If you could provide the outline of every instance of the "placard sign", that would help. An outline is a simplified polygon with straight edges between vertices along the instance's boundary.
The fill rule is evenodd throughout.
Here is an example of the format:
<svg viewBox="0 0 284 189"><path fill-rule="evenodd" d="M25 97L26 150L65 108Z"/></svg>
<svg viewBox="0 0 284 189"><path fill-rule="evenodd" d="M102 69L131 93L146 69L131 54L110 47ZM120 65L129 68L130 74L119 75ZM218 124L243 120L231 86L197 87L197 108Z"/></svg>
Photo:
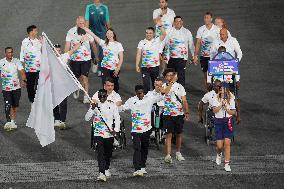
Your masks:
<svg viewBox="0 0 284 189"><path fill-rule="evenodd" d="M208 75L212 76L217 75L239 75L239 70L238 68L239 62L237 59L233 58L233 56L226 52L220 52L211 60L209 61L208 74ZM228 56L229 55L231 56Z"/></svg>

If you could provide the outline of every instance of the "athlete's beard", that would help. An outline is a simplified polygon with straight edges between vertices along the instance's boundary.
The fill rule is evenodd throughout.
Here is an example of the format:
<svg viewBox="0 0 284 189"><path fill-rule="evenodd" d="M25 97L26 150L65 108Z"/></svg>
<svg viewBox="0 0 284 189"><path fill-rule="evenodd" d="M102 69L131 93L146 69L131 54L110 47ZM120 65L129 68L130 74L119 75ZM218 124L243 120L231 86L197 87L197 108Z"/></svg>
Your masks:
<svg viewBox="0 0 284 189"><path fill-rule="evenodd" d="M165 10L169 7L166 6L162 8L161 9Z"/></svg>

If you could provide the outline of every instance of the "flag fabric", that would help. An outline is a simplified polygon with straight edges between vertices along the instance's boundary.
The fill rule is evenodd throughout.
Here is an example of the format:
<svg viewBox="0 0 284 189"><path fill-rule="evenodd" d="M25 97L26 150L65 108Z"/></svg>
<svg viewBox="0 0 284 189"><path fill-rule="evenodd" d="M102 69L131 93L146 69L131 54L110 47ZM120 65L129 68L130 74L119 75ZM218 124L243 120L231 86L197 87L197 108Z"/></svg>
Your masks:
<svg viewBox="0 0 284 189"><path fill-rule="evenodd" d="M34 101L32 105L31 111L26 125L34 129L37 136L42 146L43 147L55 141L54 119L53 112L53 108L60 104L64 99L79 88L71 74L67 71L65 66L58 59L50 46L45 38L43 38L42 50L41 63L38 83L37 90Z"/></svg>

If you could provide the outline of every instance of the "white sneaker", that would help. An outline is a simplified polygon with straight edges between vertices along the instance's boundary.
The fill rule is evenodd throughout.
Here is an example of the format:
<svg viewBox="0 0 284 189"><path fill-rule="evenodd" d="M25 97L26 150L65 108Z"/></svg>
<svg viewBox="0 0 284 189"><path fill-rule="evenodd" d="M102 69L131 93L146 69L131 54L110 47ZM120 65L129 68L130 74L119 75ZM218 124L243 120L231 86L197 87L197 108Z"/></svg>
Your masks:
<svg viewBox="0 0 284 189"><path fill-rule="evenodd" d="M84 96L83 103L85 104L89 103L89 100L87 96Z"/></svg>
<svg viewBox="0 0 284 189"><path fill-rule="evenodd" d="M176 159L179 161L185 161L185 159L180 152L176 152Z"/></svg>
<svg viewBox="0 0 284 189"><path fill-rule="evenodd" d="M102 181L105 182L107 181L107 178L105 174L101 173L99 173L99 176L97 178L98 181Z"/></svg>
<svg viewBox="0 0 284 189"><path fill-rule="evenodd" d="M98 69L98 65L96 64L92 64L92 71L93 73L97 73Z"/></svg>
<svg viewBox="0 0 284 189"><path fill-rule="evenodd" d="M59 128L62 130L66 129L66 125L65 122L60 121Z"/></svg>
<svg viewBox="0 0 284 189"><path fill-rule="evenodd" d="M11 122L7 122L4 126L4 130L10 130L10 129L12 125L12 123Z"/></svg>
<svg viewBox="0 0 284 189"><path fill-rule="evenodd" d="M111 177L111 173L109 169L107 170L105 170L105 176L107 177Z"/></svg>
<svg viewBox="0 0 284 189"><path fill-rule="evenodd" d="M226 163L224 167L225 171L227 172L231 172L231 169L229 163Z"/></svg>
<svg viewBox="0 0 284 189"><path fill-rule="evenodd" d="M113 146L114 145L116 147L118 147L120 145L118 141L115 139L114 140Z"/></svg>
<svg viewBox="0 0 284 189"><path fill-rule="evenodd" d="M78 90L73 93L73 97L74 99L78 99L80 95L80 90Z"/></svg>
<svg viewBox="0 0 284 189"><path fill-rule="evenodd" d="M60 127L61 121L59 120L55 120L54 127Z"/></svg>
<svg viewBox="0 0 284 189"><path fill-rule="evenodd" d="M164 159L165 163L167 163L171 164L172 162L172 157L170 155L166 155Z"/></svg>
<svg viewBox="0 0 284 189"><path fill-rule="evenodd" d="M219 165L221 164L222 158L222 153L218 154L217 152L216 159L216 164Z"/></svg>
<svg viewBox="0 0 284 189"><path fill-rule="evenodd" d="M11 120L11 123L10 130L15 129L17 129L17 126L15 121L13 120Z"/></svg>
<svg viewBox="0 0 284 189"><path fill-rule="evenodd" d="M141 168L141 170L140 170L143 174L147 174L147 172L145 168Z"/></svg>
<svg viewBox="0 0 284 189"><path fill-rule="evenodd" d="M138 170L134 172L133 175L135 177L139 177L140 175L140 177L144 176L143 172L140 170Z"/></svg>

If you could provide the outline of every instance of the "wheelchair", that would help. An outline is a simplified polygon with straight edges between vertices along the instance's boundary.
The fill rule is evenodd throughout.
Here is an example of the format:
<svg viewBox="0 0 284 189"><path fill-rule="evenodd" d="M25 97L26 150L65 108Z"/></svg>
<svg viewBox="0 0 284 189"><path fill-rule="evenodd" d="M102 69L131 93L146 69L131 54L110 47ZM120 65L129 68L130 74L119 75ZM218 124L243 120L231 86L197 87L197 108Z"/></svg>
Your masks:
<svg viewBox="0 0 284 189"><path fill-rule="evenodd" d="M163 129L162 113L160 111L160 107L155 103L152 108L151 117L151 122L153 126L152 131L156 132L155 133L155 137L150 139L155 143L157 149L160 150L161 146L161 144L163 144L165 139L164 138L165 133Z"/></svg>
<svg viewBox="0 0 284 189"><path fill-rule="evenodd" d="M120 148L121 149L125 149L126 147L126 131L124 121L123 119L121 122L120 130L118 134L117 132L117 137L119 145L115 147L114 145L115 150L116 149Z"/></svg>
<svg viewBox="0 0 284 189"><path fill-rule="evenodd" d="M116 139L118 140L118 144L117 146L113 145L113 149L125 149L126 147L126 132L125 127L124 120L121 120L120 130L117 134L116 132ZM94 126L92 122L91 131L91 141L90 148L94 150L94 151L96 150L96 146L94 140ZM114 129L114 124L113 127Z"/></svg>
<svg viewBox="0 0 284 189"><path fill-rule="evenodd" d="M204 136L205 142L208 146L209 145L213 143L215 143L215 133L214 120L214 116L213 109L208 107L206 111L205 112L204 118L205 122L204 128L205 130L204 134L205 134Z"/></svg>
<svg viewBox="0 0 284 189"><path fill-rule="evenodd" d="M205 118L205 123L204 127L205 131L204 134L205 143L209 146L210 144L214 144L216 141L215 134L214 117L215 119L214 114L212 108L207 108L207 109L204 116ZM234 143L235 141L235 117L231 118L233 119L233 137L231 139L231 143Z"/></svg>

